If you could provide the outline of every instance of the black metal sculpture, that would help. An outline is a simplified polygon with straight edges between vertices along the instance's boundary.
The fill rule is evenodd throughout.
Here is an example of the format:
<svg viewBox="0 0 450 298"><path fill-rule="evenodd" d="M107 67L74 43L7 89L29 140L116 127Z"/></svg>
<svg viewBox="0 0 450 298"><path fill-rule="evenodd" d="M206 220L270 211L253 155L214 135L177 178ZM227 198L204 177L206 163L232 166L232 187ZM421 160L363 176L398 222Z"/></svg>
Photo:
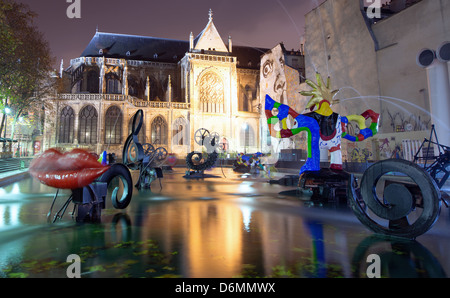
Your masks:
<svg viewBox="0 0 450 298"><path fill-rule="evenodd" d="M393 159L377 162L366 170L358 187L353 175L351 175L348 191L349 204L360 221L376 233L392 236L414 239L430 230L439 217L442 202L448 207L447 203L444 198L447 194L441 190L450 175L450 148L439 144L434 125L431 131L430 139L425 139L415 156L414 163L405 160ZM423 167L416 164L426 143L428 147L424 157L425 161ZM429 156L431 145L436 145L440 153L436 156ZM435 161L428 166L428 160ZM431 140L434 136L436 141ZM394 179L392 173L396 175Z"/></svg>
<svg viewBox="0 0 450 298"><path fill-rule="evenodd" d="M118 177L122 183L122 195L119 199L117 195L120 187L115 185L111 195L111 200L115 209L125 209L131 201L133 190L132 180L131 175L127 167L120 163L116 163L109 168L104 174L91 184L81 188L71 189L72 193L63 205L54 215L52 222L62 218L70 203L74 203L74 208L72 213L72 217L75 213L75 208L77 211L76 222L96 222L100 220L101 214L101 210L106 208L106 199L109 186L114 184L113 179ZM56 193L47 216L49 220L52 213L52 210L59 193L59 188Z"/></svg>
<svg viewBox="0 0 450 298"><path fill-rule="evenodd" d="M152 182L157 178L163 178L162 168L157 165L161 164L167 158L168 152L164 147L154 148L153 144L147 143L142 144L139 142L138 135L143 123L143 110L139 109L136 113L133 118L131 134L128 137L124 145L123 152L123 163L129 168L133 170L139 170L139 176L135 186L139 189L146 189L150 188Z"/></svg>
<svg viewBox="0 0 450 298"><path fill-rule="evenodd" d="M208 169L212 168L215 164L217 160L218 156L216 149L219 145L219 134L214 132L210 133L207 129L201 128L195 132L194 137L195 142L199 145L206 147L206 152L201 152L193 151L188 154L186 158L186 164L189 169L185 177L192 176L196 176L200 175L203 176L203 172Z"/></svg>
<svg viewBox="0 0 450 298"><path fill-rule="evenodd" d="M448 179L450 175L450 147L439 144L434 124L432 127L429 140L425 138L421 146L418 150L414 157L414 161L416 164L419 160L423 160L424 164L424 170L430 173L431 177L435 180L439 188L442 188ZM431 148L432 145L436 145L440 154L436 156L430 156ZM422 150L427 146L426 152L424 156L420 157ZM429 164L427 163L432 160L434 161ZM433 136L436 139L433 142Z"/></svg>
<svg viewBox="0 0 450 298"><path fill-rule="evenodd" d="M367 169L362 178L359 188L355 188L354 176L351 175L348 192L348 202L358 219L375 233L405 238L414 239L430 230L438 218L441 206L441 193L436 183L429 174L416 164L403 160L391 159L378 162ZM394 179L383 176L390 173L403 175ZM380 182L384 181L384 188Z"/></svg>

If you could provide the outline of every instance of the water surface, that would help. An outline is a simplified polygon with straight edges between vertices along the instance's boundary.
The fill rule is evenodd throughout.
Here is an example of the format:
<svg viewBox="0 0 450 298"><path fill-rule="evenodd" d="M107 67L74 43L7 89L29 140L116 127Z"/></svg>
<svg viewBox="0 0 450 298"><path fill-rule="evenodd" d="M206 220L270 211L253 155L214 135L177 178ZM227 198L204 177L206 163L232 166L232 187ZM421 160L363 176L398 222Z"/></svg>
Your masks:
<svg viewBox="0 0 450 298"><path fill-rule="evenodd" d="M384 277L445 277L450 270L450 240L448 210L444 207L439 221L432 230L415 241L399 241L376 237L361 224L346 205L322 204L311 204L307 198L282 196L278 193L293 188L267 183L268 179L260 175L241 175L230 170L218 168L209 173L216 177L194 180L183 178L185 169L177 168L171 173L164 173L163 180L153 182L152 189L139 192L135 189L131 203L126 210L116 210L108 200L98 223L77 223L71 215L73 204L69 207L62 219L54 223L47 222L47 214L56 191L30 178L0 189L0 277L46 277L65 278L69 264L65 261L70 254L77 254L82 259L82 277L224 277L365 277L368 266L367 255L375 253L381 256ZM64 191L59 193L54 212L68 197L70 192Z"/></svg>

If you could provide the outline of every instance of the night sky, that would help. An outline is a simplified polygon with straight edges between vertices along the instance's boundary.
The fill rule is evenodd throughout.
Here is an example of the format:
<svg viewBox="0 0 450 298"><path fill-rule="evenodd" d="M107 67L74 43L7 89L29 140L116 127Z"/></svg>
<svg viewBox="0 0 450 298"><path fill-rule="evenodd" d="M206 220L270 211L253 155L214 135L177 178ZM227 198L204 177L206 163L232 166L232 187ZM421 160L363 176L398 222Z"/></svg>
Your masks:
<svg viewBox="0 0 450 298"><path fill-rule="evenodd" d="M71 19L67 17L66 10L71 4L64 0L15 0L28 5L38 16L35 23L50 44L52 55L55 59L55 68L59 68L60 61L64 58L64 68L68 67L70 59L79 57L95 33L97 26L100 32L118 33L125 34L184 40L188 41L190 32L197 36L204 28L208 21L208 10L212 8L214 22L223 40L227 43L228 34L232 36L233 44L239 45L272 48L280 42L284 42L286 49L299 49L301 40L304 34L304 15L324 0L212 0L169 0L163 1L145 0L81 0L81 19Z"/></svg>

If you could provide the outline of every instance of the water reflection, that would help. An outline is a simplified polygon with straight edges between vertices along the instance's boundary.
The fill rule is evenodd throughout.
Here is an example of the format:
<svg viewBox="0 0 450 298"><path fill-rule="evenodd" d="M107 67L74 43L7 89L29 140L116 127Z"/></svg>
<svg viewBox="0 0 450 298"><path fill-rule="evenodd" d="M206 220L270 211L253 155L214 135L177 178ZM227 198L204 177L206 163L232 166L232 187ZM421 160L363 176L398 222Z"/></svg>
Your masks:
<svg viewBox="0 0 450 298"><path fill-rule="evenodd" d="M433 248L433 254L417 242L400 243L369 237L371 233L361 225L348 208L305 207L302 201L279 197L278 193L285 188L251 180L241 180L227 172L228 179L210 179L202 181L184 180L179 172L165 176L162 189L150 190L135 193L127 210L115 210L109 201L101 216L101 222L94 224L78 224L68 215L55 224L46 224L46 215L56 190L38 185L30 179L17 183L21 193L10 202L6 197L0 200L0 246L0 269L2 276L22 273L29 277L65 277L66 257L70 254L79 254L83 261L82 277L157 277L164 276L187 277L365 277L367 254L379 253L383 264L383 276L392 277L426 276L435 277L445 276L444 268L450 268L445 252L435 257L436 251L447 252L450 245L448 237L429 236L424 243ZM393 265L403 267L402 271L396 271ZM440 246L432 247L437 240ZM13 185L6 190L11 193Z"/></svg>

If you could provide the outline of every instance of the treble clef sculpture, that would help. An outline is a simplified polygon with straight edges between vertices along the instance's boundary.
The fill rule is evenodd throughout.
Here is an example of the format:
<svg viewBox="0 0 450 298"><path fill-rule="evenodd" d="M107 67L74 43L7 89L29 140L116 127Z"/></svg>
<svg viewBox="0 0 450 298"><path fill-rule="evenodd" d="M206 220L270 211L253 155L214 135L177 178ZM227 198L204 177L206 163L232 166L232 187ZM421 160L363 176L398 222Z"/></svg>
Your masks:
<svg viewBox="0 0 450 298"><path fill-rule="evenodd" d="M139 170L139 177L135 186L139 189L144 188L150 188L151 182L158 178L163 178L162 169L155 164L164 162L167 157L168 153L164 147L160 147L155 149L153 145L148 143L141 144L139 141L138 136L143 124L143 110L141 109L136 112L133 118L132 125L132 129L131 133L126 140L123 150L123 163L133 170Z"/></svg>
<svg viewBox="0 0 450 298"><path fill-rule="evenodd" d="M144 149L138 139L138 135L140 131L143 124L143 110L139 109L136 113L133 118L132 125L132 129L131 133L127 138L125 144L123 148L123 163L128 166L139 161L142 161L144 157Z"/></svg>

